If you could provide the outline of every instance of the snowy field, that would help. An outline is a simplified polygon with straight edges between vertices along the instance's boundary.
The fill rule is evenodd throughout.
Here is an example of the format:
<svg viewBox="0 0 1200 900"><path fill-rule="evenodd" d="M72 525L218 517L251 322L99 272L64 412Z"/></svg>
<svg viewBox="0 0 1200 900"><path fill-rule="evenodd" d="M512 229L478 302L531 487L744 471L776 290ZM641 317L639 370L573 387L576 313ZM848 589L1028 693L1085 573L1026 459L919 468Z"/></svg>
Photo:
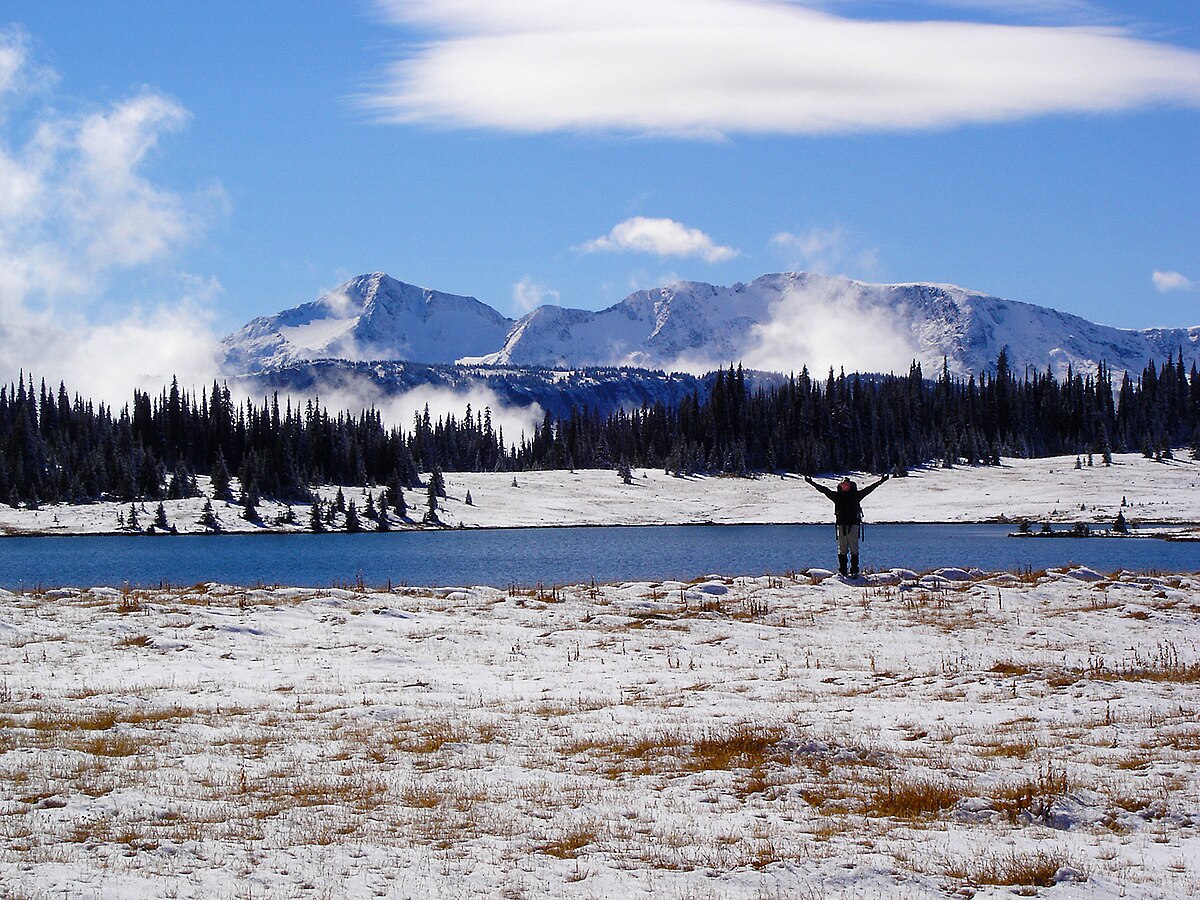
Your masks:
<svg viewBox="0 0 1200 900"><path fill-rule="evenodd" d="M820 523L832 520L831 503L797 476L723 477L672 477L659 470L638 469L631 485L624 485L612 470L551 471L516 473L446 473L447 499L440 500L439 519L445 526L486 527L722 523ZM1074 468L1075 457L1007 461L1000 467L919 468L906 477L892 479L863 502L868 522L974 522L1027 519L1033 522L1110 524L1122 508L1129 522L1200 524L1200 464L1182 449L1172 459L1158 462L1134 453L1114 456L1114 465ZM130 504L99 503L80 506L54 505L31 511L0 505L0 533L27 534L117 533L119 515L127 518ZM305 530L310 516L308 504L293 506L294 526L276 524L286 508L266 500L259 507L262 525L247 522L237 504L213 504L223 531ZM181 532L199 532L203 499L164 502L168 522ZM419 527L427 499L423 490L405 491L410 521L391 516L392 527ZM367 490L342 488L346 502L354 500L360 516L365 508ZM136 505L142 528L153 522L155 503ZM322 487L319 493L328 501L336 495L337 487ZM854 476L863 485L874 479L860 472ZM201 479L201 489L209 490L207 479ZM379 489L370 492L377 501Z"/></svg>
<svg viewBox="0 0 1200 900"><path fill-rule="evenodd" d="M854 586L814 569L799 576L568 587L551 593L410 589L384 593L301 589L246 590L212 585L173 591L64 590L0 595L0 897L19 898L653 897L657 898L1000 897L1039 892L1055 898L1176 898L1200 894L1200 575L1102 578L1086 570L992 576L946 569L923 577L897 570ZM968 480L1001 493L1062 482L1092 503L1121 488L1092 486L1110 473L1060 471L1051 483L1044 463L1003 472L1013 487L984 470L930 474L888 487L890 516L907 507L901 496L946 497L937 517L949 517Z"/></svg>

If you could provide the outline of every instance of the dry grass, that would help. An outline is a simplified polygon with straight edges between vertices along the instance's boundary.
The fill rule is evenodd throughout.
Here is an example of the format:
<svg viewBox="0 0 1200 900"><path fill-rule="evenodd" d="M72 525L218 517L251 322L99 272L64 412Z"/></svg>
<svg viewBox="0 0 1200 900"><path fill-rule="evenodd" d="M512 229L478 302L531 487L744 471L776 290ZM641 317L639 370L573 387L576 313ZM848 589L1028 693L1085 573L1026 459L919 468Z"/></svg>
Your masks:
<svg viewBox="0 0 1200 900"><path fill-rule="evenodd" d="M600 831L599 824L595 822L589 822L576 825L568 829L557 837L536 847L536 852L562 859L576 859L585 847L596 843Z"/></svg>
<svg viewBox="0 0 1200 900"><path fill-rule="evenodd" d="M1026 759L1033 755L1040 747L1041 743L1036 737L1029 736L1009 739L999 739L983 745L982 753L983 757L1000 757L1018 759Z"/></svg>
<svg viewBox="0 0 1200 900"><path fill-rule="evenodd" d="M633 736L607 735L573 739L560 747L567 756L589 755L598 758L608 777L659 775L667 776L716 771L740 771L752 773L743 784L742 794L761 792L767 785L764 772L770 768L787 765L791 753L780 744L790 733L782 727L741 724L724 728L711 728L693 732L682 729L659 729Z"/></svg>
<svg viewBox="0 0 1200 900"><path fill-rule="evenodd" d="M1018 663L1006 660L997 660L992 666L991 671L996 674L1012 676L1022 676L1027 675L1034 671L1032 667L1026 664Z"/></svg>
<svg viewBox="0 0 1200 900"><path fill-rule="evenodd" d="M1049 763L1032 775L1005 783L991 797L994 807L1012 821L1019 822L1024 816L1034 820L1041 820L1048 814L1054 802L1068 794L1069 782L1065 769Z"/></svg>
<svg viewBox="0 0 1200 900"><path fill-rule="evenodd" d="M864 812L867 816L875 818L893 818L911 820L935 817L952 808L965 797L963 788L955 784L907 778L894 779L889 775L881 789L875 791L867 800Z"/></svg>
<svg viewBox="0 0 1200 900"><path fill-rule="evenodd" d="M153 645L153 640L151 636L143 634L138 635L133 635L125 637L117 641L116 647L136 647L145 648Z"/></svg>
<svg viewBox="0 0 1200 900"><path fill-rule="evenodd" d="M1006 853L985 856L970 868L968 877L971 883L978 885L988 885L1030 889L1051 887L1055 885L1055 877L1068 863L1063 853L1046 851L1022 852L1013 850ZM1035 893L1031 889L1017 893Z"/></svg>
<svg viewBox="0 0 1200 900"><path fill-rule="evenodd" d="M68 749L78 749L93 756L114 757L127 757L134 756L148 747L146 741L127 734L105 734L76 743L64 743L64 747Z"/></svg>
<svg viewBox="0 0 1200 900"><path fill-rule="evenodd" d="M393 750L409 754L435 754L448 745L473 744L489 744L498 740L503 733L500 725L493 723L469 723L451 719L431 719L396 725L386 740L386 745Z"/></svg>
<svg viewBox="0 0 1200 900"><path fill-rule="evenodd" d="M838 603L799 582L794 595L768 593L757 580L733 582L720 598L660 585L657 609L624 612L640 588L538 588L513 599L554 604L496 622L514 633L479 649L466 643L521 604L454 600L429 592L395 593L396 605L429 616L384 635L380 618L365 641L353 634L380 602L335 596L337 605L252 591L109 594L83 612L88 598L47 598L42 627L66 636L38 666L65 668L66 678L0 682L0 774L15 801L0 819L0 850L34 859L154 861L144 851L172 842L199 841L253 869L282 847L332 867L324 851L358 859L364 847L468 878L474 871L549 872L550 892L598 873L653 872L668 896L717 896L703 878L734 890L761 876L764 896L803 896L791 873L875 858L900 861L895 878L931 871L1024 894L1053 883L1066 858L1056 851L1027 852L1076 802L1091 807L1071 834L1071 855L1092 866L1105 839L1122 865L1131 865L1125 835L1192 848L1171 824L1194 810L1200 734L1192 691L1197 665L1165 640L1167 617L1151 616L1145 635L1116 645L1097 631L1085 649L1044 630L1045 616L1086 618L1083 608L1051 613L1020 602L1021 587L1005 585L1004 616L1019 614L1030 640L1006 645L981 627L997 596L932 590L912 597L887 587L862 592L866 603ZM314 602L310 643L288 634L288 658L255 658L251 639L203 630L206 604L247 609ZM190 650L214 638L213 661L229 644L253 666L231 691L205 676L180 684L152 678L155 637L188 618ZM955 843L995 848L1007 836L1022 849L981 854L942 868L919 849L952 833ZM78 632L66 613L93 619L123 615L124 631ZM118 663L99 682L80 667L92 651ZM870 629L871 646L842 646L847 621ZM115 791L113 815L91 816L87 799ZM115 803L123 789L154 798L153 814L137 804ZM892 875L878 875L862 895L885 895ZM375 648L412 658L407 672ZM992 702L1012 712L980 717L980 705ZM522 895L515 875L507 894Z"/></svg>
<svg viewBox="0 0 1200 900"><path fill-rule="evenodd" d="M788 734L783 728L748 724L726 728L709 729L691 742L688 768L694 771L745 769L760 770L769 765L786 763L791 755L780 749L780 744Z"/></svg>

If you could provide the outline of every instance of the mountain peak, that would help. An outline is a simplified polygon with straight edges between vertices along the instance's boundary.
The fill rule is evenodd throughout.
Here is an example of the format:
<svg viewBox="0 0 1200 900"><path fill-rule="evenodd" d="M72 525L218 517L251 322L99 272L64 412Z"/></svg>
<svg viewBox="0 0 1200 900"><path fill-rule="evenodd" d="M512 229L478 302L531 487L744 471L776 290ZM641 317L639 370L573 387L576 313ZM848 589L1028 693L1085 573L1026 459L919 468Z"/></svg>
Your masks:
<svg viewBox="0 0 1200 900"><path fill-rule="evenodd" d="M1102 360L1114 370L1140 371L1149 359L1164 359L1181 349L1190 360L1200 359L1200 328L1129 331L1100 325L1051 309L973 292L953 285L925 283L875 284L803 272L772 273L728 287L687 280L637 292L600 311L542 305L515 322L474 298L444 293L401 282L380 271L357 276L312 302L252 322L225 340L228 367L239 372L258 372L306 360L336 358L354 361L392 360L558 368L625 366L703 373L739 361L754 369L780 372L834 369L869 372L906 371L914 360L930 371L939 371L945 358L952 373L960 375L993 369L1000 351L1006 348L1010 366L1092 373Z"/></svg>
<svg viewBox="0 0 1200 900"><path fill-rule="evenodd" d="M380 271L356 276L311 302L270 316L257 318L224 340L227 366L236 371L257 372L307 360L335 358L357 361L399 359L430 363L452 363L460 356L486 353L502 343L513 322L476 298L445 293L402 282Z"/></svg>

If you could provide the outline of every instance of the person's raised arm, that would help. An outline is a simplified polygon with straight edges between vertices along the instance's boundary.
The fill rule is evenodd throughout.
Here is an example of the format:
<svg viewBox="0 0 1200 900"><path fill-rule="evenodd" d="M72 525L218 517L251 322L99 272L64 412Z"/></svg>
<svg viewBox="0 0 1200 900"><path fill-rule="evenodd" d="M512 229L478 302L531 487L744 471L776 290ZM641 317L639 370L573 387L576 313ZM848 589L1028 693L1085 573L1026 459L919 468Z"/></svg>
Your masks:
<svg viewBox="0 0 1200 900"><path fill-rule="evenodd" d="M879 480L865 488L860 493L860 498L864 497L873 491L882 484L889 479L889 475L885 473Z"/></svg>
<svg viewBox="0 0 1200 900"><path fill-rule="evenodd" d="M806 475L804 479L808 484L832 500L835 499L836 495L834 491L821 485L814 481L811 477Z"/></svg>

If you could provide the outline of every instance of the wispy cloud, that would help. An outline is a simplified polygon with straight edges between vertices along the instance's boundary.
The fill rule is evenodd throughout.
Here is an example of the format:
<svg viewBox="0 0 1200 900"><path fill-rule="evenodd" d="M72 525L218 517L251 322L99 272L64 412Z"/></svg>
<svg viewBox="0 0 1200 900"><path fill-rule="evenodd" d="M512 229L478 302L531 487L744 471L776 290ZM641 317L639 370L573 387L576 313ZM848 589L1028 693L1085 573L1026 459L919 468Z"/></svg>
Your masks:
<svg viewBox="0 0 1200 900"><path fill-rule="evenodd" d="M878 302L846 280L819 277L787 291L769 305L766 316L737 335L734 357L750 368L779 372L798 372L803 366L819 377L829 368L865 372L904 372L921 356L904 308ZM663 368L700 374L729 363L729 359L699 347L665 364Z"/></svg>
<svg viewBox="0 0 1200 900"><path fill-rule="evenodd" d="M729 260L739 255L739 251L731 247L716 244L713 239L699 229L688 227L670 218L653 218L637 216L627 219L614 226L607 234L586 242L576 248L583 252L638 252L654 254L660 256L699 257L713 263Z"/></svg>
<svg viewBox="0 0 1200 900"><path fill-rule="evenodd" d="M513 285L512 294L513 305L518 314L523 314L545 304L559 304L561 297L557 290L538 284L529 276L525 276L520 281Z"/></svg>
<svg viewBox="0 0 1200 900"><path fill-rule="evenodd" d="M827 275L843 275L854 278L867 279L875 277L880 267L879 253L877 249L866 246L843 226L828 228L814 227L800 233L779 232L770 239L770 245L785 261L789 268Z"/></svg>
<svg viewBox="0 0 1200 900"><path fill-rule="evenodd" d="M748 366L773 371L791 371L805 365L818 376L829 368L843 367L848 371L877 372L904 372L918 355L910 324L905 321L903 310L872 302L849 284L832 279L814 282L786 293L772 306L767 320L752 327L745 361Z"/></svg>
<svg viewBox="0 0 1200 900"><path fill-rule="evenodd" d="M1197 283L1178 272L1172 271L1155 271L1152 275L1153 284L1158 291L1164 293L1193 290Z"/></svg>
<svg viewBox="0 0 1200 900"><path fill-rule="evenodd" d="M131 386L176 374L209 377L215 370L215 340L210 330L209 306L218 284L174 275L174 289L167 299L139 307L131 296L106 305L103 301L107 280L117 272L165 262L222 211L227 201L219 186L184 195L149 180L143 169L162 136L183 128L190 117L183 106L149 90L104 108L72 116L58 115L47 89L55 75L30 59L28 40L19 31L0 32L0 368L10 372L23 367L108 400L126 397Z"/></svg>
<svg viewBox="0 0 1200 900"><path fill-rule="evenodd" d="M824 133L945 128L965 123L996 122L1054 113L1117 111L1161 102L1200 106L1200 52L1144 39L1120 28L1002 24L974 21L888 21L846 17L785 0L600 0L567 4L554 0L376 0L393 22L432 30L437 36L410 49L362 102L385 121L526 132L601 131L704 136L738 133ZM995 0L985 5L1045 9L1047 4Z"/></svg>

